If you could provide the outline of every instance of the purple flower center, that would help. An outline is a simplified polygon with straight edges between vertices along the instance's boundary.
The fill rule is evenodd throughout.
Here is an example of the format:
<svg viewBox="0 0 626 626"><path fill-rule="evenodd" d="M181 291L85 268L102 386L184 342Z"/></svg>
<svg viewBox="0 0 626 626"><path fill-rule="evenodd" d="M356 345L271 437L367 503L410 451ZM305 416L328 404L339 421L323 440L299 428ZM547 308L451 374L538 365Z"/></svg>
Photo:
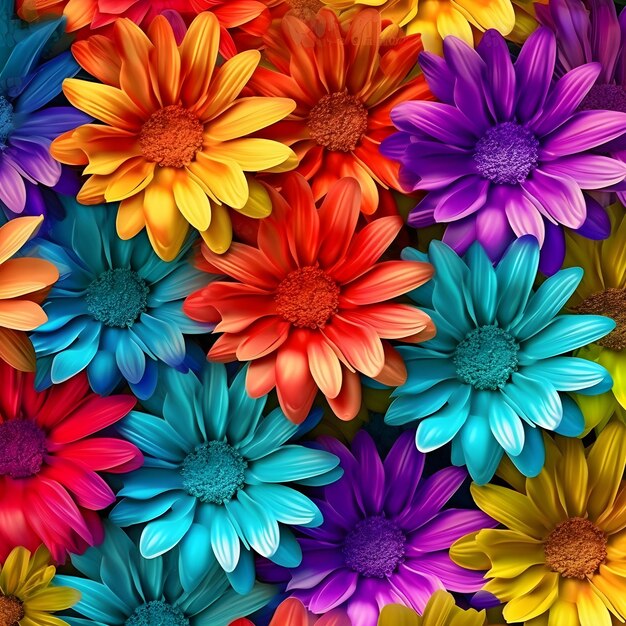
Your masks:
<svg viewBox="0 0 626 626"><path fill-rule="evenodd" d="M579 107L579 110L606 110L624 112L626 113L626 91L622 85L594 85L586 96Z"/></svg>
<svg viewBox="0 0 626 626"><path fill-rule="evenodd" d="M539 142L529 129L513 122L505 122L488 130L486 134L476 144L474 155L474 162L479 173L485 178L497 184L506 184L513 185L523 182L539 163Z"/></svg>
<svg viewBox="0 0 626 626"><path fill-rule="evenodd" d="M42 429L33 421L25 419L15 419L0 423L0 475L7 475L13 478L25 478L35 475L40 471L46 449L45 444L46 436Z"/></svg>
<svg viewBox="0 0 626 626"><path fill-rule="evenodd" d="M346 565L356 572L367 578L384 578L392 575L404 560L406 539L405 535L392 521L380 516L374 516L359 522L347 536L344 542L343 551Z"/></svg>
<svg viewBox="0 0 626 626"><path fill-rule="evenodd" d="M6 146L6 141L10 135L13 129L13 108L10 102L4 97L0 95L0 151Z"/></svg>

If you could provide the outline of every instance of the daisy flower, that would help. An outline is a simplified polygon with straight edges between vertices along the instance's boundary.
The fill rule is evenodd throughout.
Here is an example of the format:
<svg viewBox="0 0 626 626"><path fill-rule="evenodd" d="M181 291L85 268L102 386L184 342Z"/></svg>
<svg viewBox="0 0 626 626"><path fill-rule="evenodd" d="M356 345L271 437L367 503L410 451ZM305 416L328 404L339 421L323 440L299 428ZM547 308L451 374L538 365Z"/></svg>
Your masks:
<svg viewBox="0 0 626 626"><path fill-rule="evenodd" d="M91 120L87 115L68 106L48 106L60 93L63 80L76 74L79 68L69 52L64 52L46 61L42 57L48 43L55 37L63 21L58 19L28 30L18 41L11 30L4 35L12 44L5 57L0 48L0 211L10 218L25 211L29 214L46 214L46 209L40 187L54 187L61 180L62 166L48 151L52 140L73 127Z"/></svg>
<svg viewBox="0 0 626 626"><path fill-rule="evenodd" d="M65 219L52 223L45 241L40 240L35 250L39 256L52 262L61 270L61 278L48 295L43 309L49 320L31 335L38 361L36 382L39 389L67 380L81 371L86 371L92 389L101 395L108 395L123 381L128 381L134 394L143 399L151 395L157 383L159 362L184 371L188 370L188 352L186 336L205 333L214 326L191 321L182 311L184 296L206 283L206 275L195 268L187 257L194 238L188 237L175 258L168 264L155 254L145 233L140 233L130 241L119 240L116 233L114 206L96 206L86 210L69 197L60 197L67 214Z"/></svg>
<svg viewBox="0 0 626 626"><path fill-rule="evenodd" d="M408 248L402 254L405 259L432 262L436 274L432 283L410 295L431 317L437 329L437 336L423 345L398 348L407 364L408 382L391 394L395 399L385 417L387 424L400 425L419 420L415 444L422 452L430 452L452 441L452 463L466 466L475 482L484 483L491 480L504 452L526 476L536 476L544 464L544 450L541 428L569 436L579 436L584 430L584 416L567 392L595 395L611 389L612 379L603 366L587 360L563 355L603 337L616 327L614 320L597 315L557 315L581 282L582 270L576 267L560 271L533 291L539 259L538 245L534 237L526 236L515 241L494 269L481 245L475 243L462 259L442 242L432 241L428 256Z"/></svg>
<svg viewBox="0 0 626 626"><path fill-rule="evenodd" d="M31 331L47 321L47 316L40 305L46 293L47 288L58 279L59 273L54 265L45 260L23 256L13 258L33 235L42 223L43 217L18 217L0 227L0 362L4 361L22 371L35 371L35 352L25 331Z"/></svg>
<svg viewBox="0 0 626 626"><path fill-rule="evenodd" d="M559 437L554 441L546 436L547 458L545 467L537 478L524 478L508 463L502 464L502 476L513 488L495 485L472 486L472 494L477 505L505 528L485 529L462 538L451 549L452 559L464 567L480 570L488 569L485 589L506 604L503 614L507 622L521 622L527 626L546 626L550 624L573 626L611 626L613 614L615 625L626 620L625 574L626 558L624 550L626 539L626 482L623 478L626 461L626 425L614 421L604 429L595 443L586 449L581 440Z"/></svg>
<svg viewBox="0 0 626 626"><path fill-rule="evenodd" d="M382 30L380 14L374 9L363 11L344 27L330 8L319 12L316 21L299 19L289 12L266 40L265 54L276 70L258 67L250 84L255 93L267 96L282 96L294 99L297 107L288 117L263 131L263 135L291 146L301 160L297 170L310 181L316 200L326 194L333 183L342 177L351 176L359 181L363 198L362 212L372 214L379 205L379 187L401 190L398 165L380 154L379 147L381 141L392 134L394 129L388 112L401 101L431 97L422 75L410 77L422 47L418 36L407 37L392 28Z"/></svg>
<svg viewBox="0 0 626 626"><path fill-rule="evenodd" d="M324 614L337 608L345 609L353 626L376 626L380 612L386 605L399 603L422 612L431 596L439 588L464 593L476 591L484 584L482 574L458 567L449 559L448 548L461 536L496 524L480 511L442 508L461 486L467 475L461 468L446 468L421 481L425 457L415 449L413 431L405 432L399 437L383 462L371 437L362 430L353 440L351 451L333 438L320 438L321 444L340 458L344 476L336 482L320 490L320 497L316 501L324 516L324 524L317 529L301 528L302 536L299 540L303 553L302 564L290 571L291 577L287 589L313 613Z"/></svg>
<svg viewBox="0 0 626 626"><path fill-rule="evenodd" d="M343 610L337 609L331 611L320 617L313 614L305 608L303 604L296 598L288 598L279 605L274 613L268 626L352 626L351 622ZM230 626L255 626L253 622L245 618L241 618L231 623ZM404 626L401 624L395 624L392 626Z"/></svg>
<svg viewBox="0 0 626 626"><path fill-rule="evenodd" d="M69 626L66 622L53 615L56 611L67 610L80 600L80 593L73 588L57 586L55 578L55 567L49 563L50 555L45 546L40 546L34 554L25 548L20 546L12 549L0 567L0 623L10 626Z"/></svg>
<svg viewBox="0 0 626 626"><path fill-rule="evenodd" d="M72 610L83 617L63 616L70 626L82 626L86 624L97 626L228 626L232 620L248 615L265 606L277 591L272 586L256 583L250 593L242 597L229 587L228 580L215 560L209 563L206 568L198 571L193 589L187 591L181 584L178 549L163 556L148 560L142 557L137 547L123 531L109 522L105 522L105 534L103 543L97 547L91 548L83 555L71 555L72 565L85 577L71 576L57 576L56 581L81 592L81 599Z"/></svg>
<svg viewBox="0 0 626 626"><path fill-rule="evenodd" d="M320 208L316 209L310 187L301 175L295 174L285 180L281 195L268 187L273 203L273 215L259 224L256 247L236 243L226 255L218 255L204 246L199 267L213 273L224 274L233 280L214 282L187 297L183 310L192 318L205 323L218 323L214 332L222 333L208 352L209 359L220 361L251 361L246 382L247 392L254 397L260 397L276 388L280 405L289 419L300 423L308 414L318 390L322 391L336 415L345 420L353 419L361 405L360 372L390 385L402 384L406 375L402 360L388 340L423 341L433 336L435 331L429 317L416 307L388 301L426 282L432 274L431 266L422 262L378 261L403 226L401 218L394 216L377 219L355 233L361 207L361 194L358 182L351 178L342 179L331 187Z"/></svg>
<svg viewBox="0 0 626 626"><path fill-rule="evenodd" d="M337 479L341 474L336 457L328 452L289 443L293 438L306 432L313 424L298 428L277 409L263 416L266 398L252 399L245 392L245 371L241 371L229 386L225 366L207 363L200 375L166 372L158 395L145 405L159 416L132 411L118 427L118 431L146 454L144 467L124 477L119 502L109 516L119 526L145 524L138 542L142 557L152 559L180 546L180 577L184 589L191 589L199 575L217 561L237 591L246 594L252 589L255 575L254 554L260 554L282 565L296 566L301 560L301 551L289 527L295 524L313 527L321 525L322 516L317 506L298 490L300 485L324 485Z"/></svg>
<svg viewBox="0 0 626 626"><path fill-rule="evenodd" d="M475 239L481 242L493 260L498 260L512 239L529 233L537 238L542 249L541 271L553 274L561 265L564 256L563 227L590 233L598 239L609 234L590 228L597 202L590 209L582 190L599 190L622 181L626 174L626 163L597 153L604 145L626 133L626 112L578 109L602 70L597 63L581 65L552 82L556 56L555 35L543 26L526 41L514 65L504 38L495 31L487 31L476 51L456 37L445 38L443 59L425 52L419 58L430 87L441 102L406 102L397 106L390 115L400 132L383 142L382 153L401 162L401 179L407 191L425 190L430 193L412 210L408 223L416 228L436 222L449 223L443 240L462 254Z"/></svg>
<svg viewBox="0 0 626 626"><path fill-rule="evenodd" d="M224 253L232 240L232 228L227 206L252 217L266 217L272 209L267 192L246 173L293 167L294 152L279 142L247 136L280 120L293 110L295 103L287 98L238 97L259 63L260 53L250 49L216 67L220 37L219 22L212 12L203 12L194 19L179 47L166 17L156 16L145 33L129 19L116 19L112 38L97 36L73 45L73 53L83 67L104 84L71 78L62 85L66 97L78 108L89 113L104 124L86 124L59 137L50 150L63 163L84 166L89 178L76 198L83 204L120 201L117 217L117 232L122 239L130 239L145 227L152 246L161 258L170 261L179 253L191 224L214 252Z"/></svg>
<svg viewBox="0 0 626 626"><path fill-rule="evenodd" d="M81 552L85 547L99 542L102 537L102 524L97 512L115 502L115 495L97 472L121 473L135 469L142 464L142 455L134 445L115 437L92 436L118 421L131 410L137 400L127 394L102 398L89 392L86 376L79 376L41 393L35 392L32 374L23 374L0 363L0 379L2 386L0 398L0 517L4 520L0 528L0 559L5 557L15 545L34 550L42 543L49 549L55 561L63 562L67 552Z"/></svg>

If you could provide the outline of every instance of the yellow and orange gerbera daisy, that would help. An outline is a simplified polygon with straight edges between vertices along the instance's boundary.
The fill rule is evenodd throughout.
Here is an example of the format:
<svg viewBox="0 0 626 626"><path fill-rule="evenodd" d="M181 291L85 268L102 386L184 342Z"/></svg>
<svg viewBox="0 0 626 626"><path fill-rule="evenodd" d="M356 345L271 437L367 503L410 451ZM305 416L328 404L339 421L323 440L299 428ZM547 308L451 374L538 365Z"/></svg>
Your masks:
<svg viewBox="0 0 626 626"><path fill-rule="evenodd" d="M59 273L53 264L45 260L25 257L12 258L33 235L43 221L43 217L17 217L0 228L0 358L16 369L23 371L35 371L35 352L25 332L33 330L47 321L47 316L40 305L48 287L58 279Z"/></svg>
<svg viewBox="0 0 626 626"><path fill-rule="evenodd" d="M85 174L91 175L76 198L84 204L120 201L116 227L121 238L130 239L145 227L157 255L169 261L178 254L190 224L199 231L210 249L219 254L227 251L232 239L232 228L227 206L256 219L270 214L271 202L265 189L247 173L289 169L296 164L294 152L280 142L248 136L286 117L296 106L290 98L238 97L259 63L260 52L251 50L238 54L216 68L220 33L218 19L208 11L195 18L179 47L169 22L160 15L153 20L146 34L128 18L116 21L113 38L97 35L73 45L73 52L80 65L105 84L67 78L63 91L73 105L100 120L103 124L86 124L57 138L50 149L57 160L74 165L86 165Z"/></svg>

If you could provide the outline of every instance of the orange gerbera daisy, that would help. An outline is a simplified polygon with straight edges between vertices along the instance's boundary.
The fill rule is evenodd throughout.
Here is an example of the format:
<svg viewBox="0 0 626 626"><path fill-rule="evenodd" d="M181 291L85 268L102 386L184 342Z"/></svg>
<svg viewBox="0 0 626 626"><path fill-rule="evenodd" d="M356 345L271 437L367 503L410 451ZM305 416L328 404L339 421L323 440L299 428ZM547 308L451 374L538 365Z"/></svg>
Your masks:
<svg viewBox="0 0 626 626"><path fill-rule="evenodd" d="M33 330L47 321L47 316L40 305L48 287L58 279L59 275L55 266L50 262L40 259L23 257L12 258L32 236L43 221L43 217L21 217L13 219L0 228L0 359L6 362L14 368L23 371L35 371L35 354L32 345L25 332Z"/></svg>
<svg viewBox="0 0 626 626"><path fill-rule="evenodd" d="M185 312L194 320L218 323L214 332L222 333L208 353L209 358L218 361L250 361L246 383L248 394L258 398L275 388L284 413L294 422L301 422L309 412L318 389L325 395L332 410L343 420L352 419L359 410L361 399L360 372L392 387L401 384L407 379L403 360L386 339L400 339L410 342L424 341L434 336L434 327L428 315L411 305L386 302L421 285L432 276L432 267L427 263L403 261L377 262L402 228L400 216L388 216L373 221L354 234L361 207L361 194L358 182L349 177L332 184L318 212L309 186L301 175L289 175L284 181L282 196L268 187L273 203L273 215L260 223L256 247L234 243L227 254L219 256L203 245L199 266L206 271L229 276L234 280L213 282L189 296L184 305Z"/></svg>
<svg viewBox="0 0 626 626"><path fill-rule="evenodd" d="M301 20L289 13L281 20L280 29L270 29L267 39L266 55L278 71L259 66L250 84L256 93L268 96L286 96L296 101L297 107L287 119L270 127L262 134L292 146L300 159L298 171L311 181L316 200L322 198L333 182L346 175L358 179L363 195L362 211L369 215L377 209L379 198L377 185L401 190L398 164L382 156L379 151L380 142L394 132L389 115L392 108L401 101L431 98L423 76L410 77L422 48L419 35L405 36L395 25L382 30L380 14L374 9L363 10L347 24L342 26L334 12L327 8L319 11L315 22Z"/></svg>
<svg viewBox="0 0 626 626"><path fill-rule="evenodd" d="M145 227L158 256L169 261L177 255L188 231L188 223L200 231L209 248L221 254L229 248L233 233L227 206L253 217L266 217L272 209L267 191L245 172L291 169L295 164L295 155L287 146L272 140L247 137L292 112L296 104L288 98L238 97L260 61L260 53L252 49L230 58L220 68L215 67L220 37L218 19L209 11L196 16L179 47L170 24L163 16L156 16L145 35L130 19L117 20L112 38L97 35L73 45L73 53L81 65L103 83L67 78L62 89L73 105L105 123L86 124L57 138L50 149L57 160L74 165L87 165L85 173L91 175L76 198L84 204L121 201L117 217L118 235L128 240Z"/></svg>

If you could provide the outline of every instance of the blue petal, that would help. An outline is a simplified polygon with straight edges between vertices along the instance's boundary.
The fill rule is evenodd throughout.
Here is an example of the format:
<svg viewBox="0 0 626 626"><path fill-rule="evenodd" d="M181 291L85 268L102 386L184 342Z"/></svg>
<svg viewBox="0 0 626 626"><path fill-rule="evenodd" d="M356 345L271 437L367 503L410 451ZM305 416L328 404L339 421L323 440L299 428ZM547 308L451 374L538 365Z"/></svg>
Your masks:
<svg viewBox="0 0 626 626"><path fill-rule="evenodd" d="M272 562L281 567L294 568L298 567L302 561L302 549L292 532L288 528L280 527L280 542L277 551L269 558Z"/></svg>
<svg viewBox="0 0 626 626"><path fill-rule="evenodd" d="M270 585L255 583L253 590L246 594L239 594L234 590L230 590L223 594L216 602L212 604L204 611L194 616L193 621L193 626L226 626L236 619L250 614L265 606L277 593L277 589Z"/></svg>
<svg viewBox="0 0 626 626"><path fill-rule="evenodd" d="M339 463L339 459L334 455L328 452L294 445L286 445L267 456L250 464L248 472L252 477L261 482L276 483L282 483L296 481L325 473L336 467Z"/></svg>
<svg viewBox="0 0 626 626"><path fill-rule="evenodd" d="M256 399L249 396L245 387L245 379L249 368L245 367L240 370L229 388L229 406L230 415L236 415L238 419L232 419L228 420L227 433L229 441L241 442L251 433L255 431L259 420L266 403L267 396Z"/></svg>
<svg viewBox="0 0 626 626"><path fill-rule="evenodd" d="M534 428L527 425L525 427L525 443L523 451L520 455L510 457L512 462L523 475L529 477L534 477L538 475L543 467L545 462L545 448L541 432L538 428Z"/></svg>
<svg viewBox="0 0 626 626"><path fill-rule="evenodd" d="M71 348L65 350L54 357L51 370L51 378L53 383L57 384L65 381L85 369L89 364L97 353L99 344L100 329L98 325L93 325L86 328Z"/></svg>
<svg viewBox="0 0 626 626"><path fill-rule="evenodd" d="M581 410L573 399L564 393L561 397L563 408L563 417L558 427L554 429L557 434L569 437L577 437L582 434L585 429L585 420Z"/></svg>
<svg viewBox="0 0 626 626"><path fill-rule="evenodd" d="M138 322L133 325L133 330L138 337L144 342L157 357L172 367L176 367L182 363L185 357L185 342L182 334L177 328L166 322L158 319L146 313L142 313Z"/></svg>
<svg viewBox="0 0 626 626"><path fill-rule="evenodd" d="M157 557L169 551L181 541L189 529L193 521L196 502L192 497L184 500L179 500L172 508L171 512L154 521L148 523L143 530L139 545L142 556L149 559Z"/></svg>
<svg viewBox="0 0 626 626"><path fill-rule="evenodd" d="M508 404L520 415L527 419L530 423L538 425L549 430L554 430L559 424L562 418L562 403L559 395L549 381L538 382L515 371L510 381L502 390Z"/></svg>
<svg viewBox="0 0 626 626"><path fill-rule="evenodd" d="M226 572L226 575L231 585L236 592L242 595L250 593L255 583L255 569L253 552L248 549L243 549L240 554L238 564L232 572Z"/></svg>
<svg viewBox="0 0 626 626"><path fill-rule="evenodd" d="M418 304L431 308L432 308L432 297L434 286L434 281L430 280L425 283L416 289L411 291L407 294L410 298ZM404 260L430 263L428 255L413 248L407 247L402 250L401 257Z"/></svg>
<svg viewBox="0 0 626 626"><path fill-rule="evenodd" d="M431 358L422 360L412 361L407 363L407 382L399 388L398 394L418 394L426 391L441 382L452 379L456 379L457 376L456 367L451 359L442 354L442 358Z"/></svg>
<svg viewBox="0 0 626 626"><path fill-rule="evenodd" d="M491 262L484 249L479 243L475 242L469 249L465 256L465 260L470 270L468 285L473 305L474 319L478 326L493 324L496 311L498 288L496 275Z"/></svg>
<svg viewBox="0 0 626 626"><path fill-rule="evenodd" d="M105 350L99 350L87 368L87 372L90 385L93 390L100 395L109 395L121 381L122 377L117 367L114 354Z"/></svg>
<svg viewBox="0 0 626 626"><path fill-rule="evenodd" d="M213 552L210 545L210 530L202 524L193 523L183 538L180 544L179 561L179 569L180 579L183 589L188 592L192 591L210 568L215 559Z"/></svg>
<svg viewBox="0 0 626 626"><path fill-rule="evenodd" d="M515 456L522 452L524 444L524 426L521 419L513 409L505 402L500 393L491 393L489 399L489 421L490 427L495 438L508 454Z"/></svg>
<svg viewBox="0 0 626 626"><path fill-rule="evenodd" d="M190 496L185 496L182 491L183 487L183 482L182 477L178 468L174 469L142 467L128 474L125 474L123 478L123 488L116 494L120 497L128 497L139 500L148 500L169 491L175 491L177 496L176 500L188 499L195 500Z"/></svg>
<svg viewBox="0 0 626 626"><path fill-rule="evenodd" d="M503 454L503 450L494 437L490 429L489 420L486 415L471 415L466 422L461 431L460 436L464 452L465 459L469 473L474 481L479 484L485 484L491 480L499 464Z"/></svg>
<svg viewBox="0 0 626 626"><path fill-rule="evenodd" d="M201 417L204 421L205 431L209 439L221 440L225 437L229 413L229 391L225 366L219 363L207 363L203 369L200 378L202 391L201 396ZM237 420L244 417L237 416Z"/></svg>
<svg viewBox="0 0 626 626"><path fill-rule="evenodd" d="M262 457L277 449L289 440L295 433L298 429L298 425L293 423L286 417L281 409L277 408L268 415L262 419L254 434L254 438L248 443L238 449L247 459L254 460Z"/></svg>
<svg viewBox="0 0 626 626"><path fill-rule="evenodd" d="M180 498L180 493L173 491L167 491L164 493L158 493L149 499L135 500L131 498L122 498L109 514L109 519L118 526L124 527L142 523L158 518L170 509L175 502Z"/></svg>
<svg viewBox="0 0 626 626"><path fill-rule="evenodd" d="M141 349L131 338L128 333L121 333L116 352L116 362L120 371L129 383L138 384L142 378L145 370L145 354Z"/></svg>
<svg viewBox="0 0 626 626"><path fill-rule="evenodd" d="M122 602L109 588L98 582L72 576L56 575L55 584L71 587L81 592L81 599L72 609L88 618L108 624L113 620L121 624L125 623L126 619L132 612L135 607L125 606Z"/></svg>
<svg viewBox="0 0 626 626"><path fill-rule="evenodd" d="M590 388L603 382L609 374L602 365L585 359L573 357L555 357L543 360L526 367L521 368L521 373L539 382L547 380L559 391L577 391Z"/></svg>
<svg viewBox="0 0 626 626"><path fill-rule="evenodd" d="M319 527L323 522L322 514L317 505L305 495L289 487L271 484L269 485L246 485L246 493L280 523L291 525L298 525L306 527Z"/></svg>
<svg viewBox="0 0 626 626"><path fill-rule="evenodd" d="M240 558L241 546L239 535L231 519L229 514L224 507L214 505L210 506L204 504L200 509L200 514L206 519L207 515L210 519L211 547L221 567L227 572L232 572L236 567Z"/></svg>
<svg viewBox="0 0 626 626"><path fill-rule="evenodd" d="M132 391L140 400L145 400L152 396L155 390L158 380L158 370L157 363L150 359L146 359L145 366L145 370L141 379L138 383L129 383Z"/></svg>
<svg viewBox="0 0 626 626"><path fill-rule="evenodd" d="M406 395L400 395L402 388L400 390L399 396L393 401L385 415L385 423L391 426L400 426L410 422L432 414L442 408L449 399L452 394L459 386L458 381L448 381L440 383L420 394L416 395L410 394Z"/></svg>

